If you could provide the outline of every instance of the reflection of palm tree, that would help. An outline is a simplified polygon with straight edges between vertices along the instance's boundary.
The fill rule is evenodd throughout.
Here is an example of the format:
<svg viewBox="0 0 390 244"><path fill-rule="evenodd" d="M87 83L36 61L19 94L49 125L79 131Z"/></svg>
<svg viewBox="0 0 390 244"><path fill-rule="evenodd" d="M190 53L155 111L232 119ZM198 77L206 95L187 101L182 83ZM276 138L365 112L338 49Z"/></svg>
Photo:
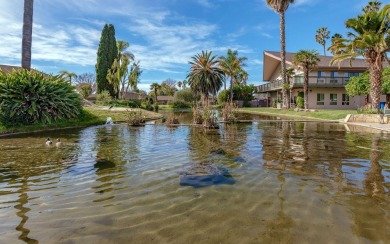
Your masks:
<svg viewBox="0 0 390 244"><path fill-rule="evenodd" d="M379 149L379 136L377 135L376 134L372 140L370 155L370 168L367 174L365 181L365 188L367 195L371 196L372 197L383 199L385 195L385 191L383 183L385 182L384 177L382 173L382 168L379 162L381 155Z"/></svg>
<svg viewBox="0 0 390 244"><path fill-rule="evenodd" d="M28 185L28 177L23 177L22 184L18 201L19 204L15 205L15 209L20 210L17 212L17 216L21 218L21 222L19 224L16 228L16 230L21 232L21 234L18 239L24 241L28 243L34 243L32 244L38 243L38 241L34 239L29 238L28 235L30 232L30 230L25 228L24 227L29 218L26 214L32 209L24 207L28 202L29 196L28 198L27 191L29 190Z"/></svg>
<svg viewBox="0 0 390 244"><path fill-rule="evenodd" d="M271 243L276 241L277 239L279 243L288 243L292 242L293 236L292 232L290 234L290 229L294 227L295 224L292 218L288 216L284 213L284 202L285 200L283 196L281 196L285 182L282 171L279 171L277 178L280 183L280 187L277 193L278 198L280 203L280 208L275 219L267 221L266 226L266 230L262 235L264 243Z"/></svg>

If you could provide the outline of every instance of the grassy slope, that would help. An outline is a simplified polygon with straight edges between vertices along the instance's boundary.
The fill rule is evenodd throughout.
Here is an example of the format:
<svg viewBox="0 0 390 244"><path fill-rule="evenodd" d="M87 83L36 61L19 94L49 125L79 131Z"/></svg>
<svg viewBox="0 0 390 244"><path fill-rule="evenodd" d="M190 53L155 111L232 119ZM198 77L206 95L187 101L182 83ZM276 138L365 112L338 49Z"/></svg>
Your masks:
<svg viewBox="0 0 390 244"><path fill-rule="evenodd" d="M348 114L355 114L358 112L355 110L339 110L327 109L319 110L315 112L296 112L292 110L287 110L268 108L240 108L240 112L259 114L265 114L276 115L300 117L310 119L336 120L344 119Z"/></svg>
<svg viewBox="0 0 390 244"><path fill-rule="evenodd" d="M111 117L114 122L123 122L127 120L128 111L112 111L97 109L89 107L84 107L81 115L77 119L73 120L66 121L62 121L52 125L36 125L24 126L6 127L0 124L0 134L4 134L20 132L30 132L42 130L70 127L85 126L103 124L106 122L106 117ZM147 119L155 119L160 117L161 115L151 112L143 110L144 113Z"/></svg>

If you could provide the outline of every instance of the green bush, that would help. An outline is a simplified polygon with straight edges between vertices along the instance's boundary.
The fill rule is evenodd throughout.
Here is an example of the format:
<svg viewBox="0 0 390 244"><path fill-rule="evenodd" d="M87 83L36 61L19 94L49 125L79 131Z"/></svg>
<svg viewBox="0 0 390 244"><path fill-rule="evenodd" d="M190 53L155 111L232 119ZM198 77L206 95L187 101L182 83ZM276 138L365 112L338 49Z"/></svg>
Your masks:
<svg viewBox="0 0 390 244"><path fill-rule="evenodd" d="M103 91L99 94L97 94L96 99L96 104L101 105L110 105L110 104L112 101L112 97L111 97L109 92L106 90Z"/></svg>
<svg viewBox="0 0 390 244"><path fill-rule="evenodd" d="M192 104L182 100L175 100L177 101L173 101L171 104L172 107L175 108L191 108L192 106Z"/></svg>
<svg viewBox="0 0 390 244"><path fill-rule="evenodd" d="M226 103L227 101L228 103L230 92L229 90L225 90L221 91L218 95L217 100L219 105L222 105Z"/></svg>
<svg viewBox="0 0 390 244"><path fill-rule="evenodd" d="M147 99L141 103L141 108L142 108L149 111L153 111L153 107L152 103L150 99Z"/></svg>
<svg viewBox="0 0 390 244"><path fill-rule="evenodd" d="M299 95L296 99L296 104L297 108L302 108L300 109L304 108L304 98L300 96Z"/></svg>
<svg viewBox="0 0 390 244"><path fill-rule="evenodd" d="M81 95L85 98L87 98L92 92L92 85L90 84L83 84L79 86L78 85L78 89Z"/></svg>
<svg viewBox="0 0 390 244"><path fill-rule="evenodd" d="M27 125L41 123L46 124L50 124L56 121L75 118L80 115L81 109L80 96L76 93L71 85L57 76L47 76L41 73L34 71L29 71L23 69L6 74L0 71L0 122L6 126L20 124Z"/></svg>

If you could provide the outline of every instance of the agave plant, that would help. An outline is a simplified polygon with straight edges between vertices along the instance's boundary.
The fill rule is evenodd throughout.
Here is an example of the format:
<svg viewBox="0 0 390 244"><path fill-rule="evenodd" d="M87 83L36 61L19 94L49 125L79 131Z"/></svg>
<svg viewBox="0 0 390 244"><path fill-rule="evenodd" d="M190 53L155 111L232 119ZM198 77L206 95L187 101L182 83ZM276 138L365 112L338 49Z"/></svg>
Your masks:
<svg viewBox="0 0 390 244"><path fill-rule="evenodd" d="M21 70L10 73L0 73L0 120L4 125L23 124L27 125L37 123L50 124L56 121L75 118L80 114L81 110L80 98L71 85L57 76L47 76L41 73L34 71Z"/></svg>

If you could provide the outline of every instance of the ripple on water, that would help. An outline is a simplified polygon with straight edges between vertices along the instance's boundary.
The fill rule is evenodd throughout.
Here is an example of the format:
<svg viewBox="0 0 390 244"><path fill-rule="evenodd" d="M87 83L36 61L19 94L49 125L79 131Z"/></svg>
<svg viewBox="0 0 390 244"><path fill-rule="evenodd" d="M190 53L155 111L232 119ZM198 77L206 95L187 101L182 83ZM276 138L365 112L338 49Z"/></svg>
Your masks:
<svg viewBox="0 0 390 244"><path fill-rule="evenodd" d="M100 126L62 132L63 145L61 149L45 147L41 138L57 136L52 134L0 139L0 148L8 148L0 152L0 230L2 240L14 242L22 235L24 241L33 238L43 243L65 242L108 243L116 242L149 243L308 243L388 242L390 222L389 192L390 172L387 166L390 156L383 148L390 146L386 137L378 138L371 134L346 133L344 127L325 123L258 122L224 127L211 133L206 133L200 128L182 127L170 128L160 125L149 125L138 128L123 126ZM196 188L179 185L183 176L228 176L234 178L234 184L209 184L205 187Z"/></svg>

